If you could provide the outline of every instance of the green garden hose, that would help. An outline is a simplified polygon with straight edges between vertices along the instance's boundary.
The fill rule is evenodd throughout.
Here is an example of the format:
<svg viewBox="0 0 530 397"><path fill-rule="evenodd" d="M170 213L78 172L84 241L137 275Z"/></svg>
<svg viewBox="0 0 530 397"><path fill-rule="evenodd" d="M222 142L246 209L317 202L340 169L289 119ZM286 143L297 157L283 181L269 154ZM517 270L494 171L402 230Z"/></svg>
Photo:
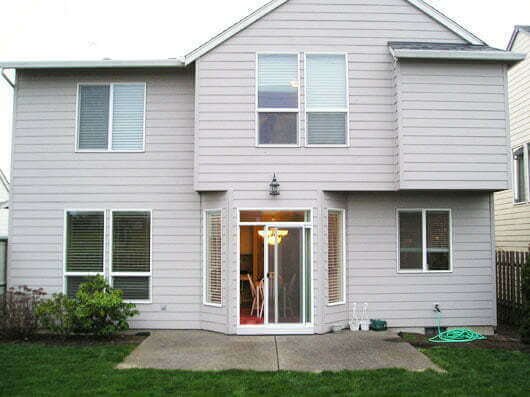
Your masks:
<svg viewBox="0 0 530 397"><path fill-rule="evenodd" d="M459 328L441 332L440 326L441 318L441 311L437 310L437 323L438 335L429 339L430 342L439 343L457 343L470 342L478 340L482 340L486 339L486 337L478 333L466 328Z"/></svg>

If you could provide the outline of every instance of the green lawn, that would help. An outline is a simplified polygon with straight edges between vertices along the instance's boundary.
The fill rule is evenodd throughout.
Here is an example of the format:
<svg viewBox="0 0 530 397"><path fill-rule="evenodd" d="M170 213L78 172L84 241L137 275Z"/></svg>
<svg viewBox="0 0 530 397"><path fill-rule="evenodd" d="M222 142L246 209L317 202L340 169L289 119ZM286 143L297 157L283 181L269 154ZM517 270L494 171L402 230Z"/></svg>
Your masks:
<svg viewBox="0 0 530 397"><path fill-rule="evenodd" d="M437 347L424 352L435 362L447 370L444 375L431 371L416 373L403 370L383 370L316 374L291 372L263 373L239 371L214 372L191 372L156 370L117 370L113 368L135 347L110 345L83 347L62 347L28 343L17 344L0 344L0 394L7 396L68 396L109 395L113 396L224 395L246 396L257 395L270 395L279 396L298 395L321 396L325 395L420 396L446 395L501 396L530 395L530 354L497 350Z"/></svg>

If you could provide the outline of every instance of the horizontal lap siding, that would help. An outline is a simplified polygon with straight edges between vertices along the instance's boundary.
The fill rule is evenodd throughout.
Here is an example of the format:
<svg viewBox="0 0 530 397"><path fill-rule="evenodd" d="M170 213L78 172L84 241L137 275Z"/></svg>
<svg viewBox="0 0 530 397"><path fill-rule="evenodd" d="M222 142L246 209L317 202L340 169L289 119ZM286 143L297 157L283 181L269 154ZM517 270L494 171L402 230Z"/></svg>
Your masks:
<svg viewBox="0 0 530 397"><path fill-rule="evenodd" d="M85 71L77 73L43 71L31 72L22 71L17 82L17 101L12 180L12 214L10 254L9 285L26 284L37 287L44 287L48 293L60 291L62 287L64 210L90 208L113 209L133 208L152 209L153 271L153 304L139 306L141 313L133 322L135 328L198 328L200 323L201 285L200 248L200 197L193 189L193 143L194 97L193 74L189 72L173 71L134 72L122 70L114 72ZM146 153L75 153L76 97L77 83L92 81L146 81Z"/></svg>
<svg viewBox="0 0 530 397"><path fill-rule="evenodd" d="M277 172L285 192L309 189L338 190L393 190L395 179L396 132L395 125L395 93L392 77L392 58L389 53L387 42L393 40L416 40L462 42L458 37L403 0L388 0L375 4L358 0L341 0L330 3L326 1L291 0L199 59L197 65L199 78L198 83L197 148L196 187L200 190L224 189L227 184L238 188L251 189L257 185L262 186L270 180L273 172ZM303 72L301 74L300 101L300 131L302 148L256 148L255 91L255 52L280 51L298 52L325 51L347 52L349 76L350 148L303 148L305 129ZM300 63L303 71L303 56Z"/></svg>
<svg viewBox="0 0 530 397"><path fill-rule="evenodd" d="M348 246L348 278L347 287L350 307L354 302L361 303L368 302L368 317L386 319L390 327L434 327L433 303L439 303L443 314L442 325L453 326L492 325L496 324L495 305L495 277L493 269L490 193L449 193L435 194L410 192L377 194L353 193L349 195L347 220ZM435 274L397 274L397 235L396 208L430 208L448 208L452 209L453 239L453 273Z"/></svg>
<svg viewBox="0 0 530 397"><path fill-rule="evenodd" d="M404 60L399 62L398 81L397 85L400 112L399 125L399 177L401 189L504 189L509 186L510 170L507 130L507 117L505 97L506 81L503 65L454 62L450 63L435 63Z"/></svg>
<svg viewBox="0 0 530 397"><path fill-rule="evenodd" d="M498 248L510 250L528 250L530 243L530 204L522 204L514 205L512 189L495 194L496 240ZM530 141L530 59L528 58L512 68L508 74L511 134L511 147L514 148ZM530 34L521 31L517 37L512 50L519 53L530 54Z"/></svg>

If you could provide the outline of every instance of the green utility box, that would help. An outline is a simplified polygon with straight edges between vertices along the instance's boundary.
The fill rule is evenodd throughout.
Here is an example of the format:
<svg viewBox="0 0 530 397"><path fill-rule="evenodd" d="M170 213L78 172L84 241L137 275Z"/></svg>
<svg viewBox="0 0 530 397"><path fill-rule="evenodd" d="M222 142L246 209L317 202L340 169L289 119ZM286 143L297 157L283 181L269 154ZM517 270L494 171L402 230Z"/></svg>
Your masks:
<svg viewBox="0 0 530 397"><path fill-rule="evenodd" d="M387 322L383 320L375 319L371 319L370 322L370 330L377 331L382 331L387 330Z"/></svg>

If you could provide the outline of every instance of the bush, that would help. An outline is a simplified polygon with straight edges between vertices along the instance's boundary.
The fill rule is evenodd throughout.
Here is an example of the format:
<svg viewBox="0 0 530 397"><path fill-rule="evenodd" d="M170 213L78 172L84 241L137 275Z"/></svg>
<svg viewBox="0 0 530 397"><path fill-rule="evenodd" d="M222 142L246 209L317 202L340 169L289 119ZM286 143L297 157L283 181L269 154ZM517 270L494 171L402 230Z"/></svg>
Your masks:
<svg viewBox="0 0 530 397"><path fill-rule="evenodd" d="M102 276L90 277L87 282L81 284L74 299L61 294L54 294L51 299L40 304L38 310L38 314L42 326L52 332L66 336L73 333L91 334L100 337L110 337L119 332L129 329L128 318L138 314L134 304L124 303L122 291L111 287Z"/></svg>
<svg viewBox="0 0 530 397"><path fill-rule="evenodd" d="M38 321L36 313L36 309L42 297L46 293L41 289L32 289L25 286L20 286L17 288L10 287L0 298L0 332L1 336L9 338L26 338L34 334L38 327Z"/></svg>
<svg viewBox="0 0 530 397"><path fill-rule="evenodd" d="M529 255L527 262L523 267L522 272L522 288L523 300L524 304L523 317L520 329L521 339L523 343L530 344L530 257Z"/></svg>
<svg viewBox="0 0 530 397"><path fill-rule="evenodd" d="M62 293L52 294L52 298L44 301L39 304L36 311L41 326L53 333L65 336L71 335L75 331L76 327L75 306L76 304L74 299L71 299Z"/></svg>
<svg viewBox="0 0 530 397"><path fill-rule="evenodd" d="M75 312L76 322L80 332L93 334L97 336L109 337L120 331L124 331L129 329L128 318L139 314L134 304L123 302L123 291L111 288L102 276L96 276L85 283L81 284L75 299Z"/></svg>

